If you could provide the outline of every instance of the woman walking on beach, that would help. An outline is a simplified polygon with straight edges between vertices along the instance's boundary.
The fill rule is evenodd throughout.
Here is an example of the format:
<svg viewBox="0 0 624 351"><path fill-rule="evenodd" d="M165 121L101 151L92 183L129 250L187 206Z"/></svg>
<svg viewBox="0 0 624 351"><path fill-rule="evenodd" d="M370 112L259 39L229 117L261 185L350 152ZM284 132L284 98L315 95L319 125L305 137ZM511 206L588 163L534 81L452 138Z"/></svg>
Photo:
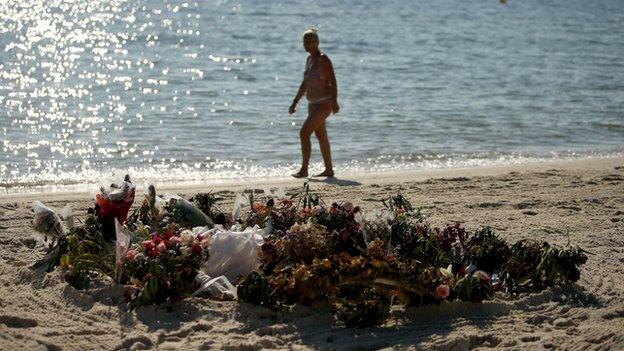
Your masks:
<svg viewBox="0 0 624 351"><path fill-rule="evenodd" d="M313 132L318 139L326 170L316 176L332 177L334 174L331 157L331 152L326 128L325 119L332 113L338 113L339 107L337 100L337 86L333 67L329 58L319 50L319 39L316 29L308 29L303 36L303 43L305 51L309 53L306 63L303 80L295 97L289 109L289 113L293 114L296 110L296 105L305 92L308 103L308 116L300 131L302 155L302 161L301 170L291 175L297 178L307 177L309 162L311 154L311 146L310 137Z"/></svg>

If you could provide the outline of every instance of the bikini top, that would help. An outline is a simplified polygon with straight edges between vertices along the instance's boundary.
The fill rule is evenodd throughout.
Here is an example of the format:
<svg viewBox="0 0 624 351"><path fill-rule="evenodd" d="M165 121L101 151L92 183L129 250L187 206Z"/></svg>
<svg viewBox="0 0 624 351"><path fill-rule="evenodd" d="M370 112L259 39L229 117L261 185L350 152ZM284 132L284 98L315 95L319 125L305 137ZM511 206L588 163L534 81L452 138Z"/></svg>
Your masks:
<svg viewBox="0 0 624 351"><path fill-rule="evenodd" d="M306 68L304 74L304 78L306 81L310 81L325 80L321 75L318 69L318 61L322 55L323 57L324 55L325 54L321 54L318 58L309 57L306 63Z"/></svg>

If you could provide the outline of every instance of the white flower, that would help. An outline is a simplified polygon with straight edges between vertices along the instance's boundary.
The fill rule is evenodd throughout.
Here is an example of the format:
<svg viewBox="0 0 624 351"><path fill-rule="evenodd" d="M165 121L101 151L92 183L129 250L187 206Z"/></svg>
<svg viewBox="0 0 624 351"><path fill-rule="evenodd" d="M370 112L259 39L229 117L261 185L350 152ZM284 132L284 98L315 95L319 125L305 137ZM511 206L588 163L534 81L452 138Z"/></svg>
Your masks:
<svg viewBox="0 0 624 351"><path fill-rule="evenodd" d="M191 255L192 251L191 247L187 246L184 246L180 248L182 255L182 256L186 257L190 255Z"/></svg>
<svg viewBox="0 0 624 351"><path fill-rule="evenodd" d="M181 232L180 236L184 245L184 246L188 246L192 245L195 239L195 234L190 230L185 230Z"/></svg>
<svg viewBox="0 0 624 351"><path fill-rule="evenodd" d="M311 213L313 216L317 216L318 215L322 212L323 208L322 207L317 205L312 208Z"/></svg>

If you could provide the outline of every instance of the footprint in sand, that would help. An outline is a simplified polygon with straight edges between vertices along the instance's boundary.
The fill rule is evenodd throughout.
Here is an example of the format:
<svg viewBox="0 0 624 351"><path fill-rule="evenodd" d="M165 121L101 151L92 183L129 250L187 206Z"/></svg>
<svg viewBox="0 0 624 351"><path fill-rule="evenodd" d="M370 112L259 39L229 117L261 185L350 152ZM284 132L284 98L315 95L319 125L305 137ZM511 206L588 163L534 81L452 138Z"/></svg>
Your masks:
<svg viewBox="0 0 624 351"><path fill-rule="evenodd" d="M130 350L128 349L137 350L144 350L151 349L154 343L146 336L141 335L137 336L128 337L122 341L121 345L115 348L115 350Z"/></svg>
<svg viewBox="0 0 624 351"><path fill-rule="evenodd" d="M536 335L528 335L520 337L520 341L524 343L527 343L539 341L541 338L540 336Z"/></svg>
<svg viewBox="0 0 624 351"><path fill-rule="evenodd" d="M35 327L39 324L36 320L32 319L9 315L0 315L0 324L3 324L10 328L30 328Z"/></svg>

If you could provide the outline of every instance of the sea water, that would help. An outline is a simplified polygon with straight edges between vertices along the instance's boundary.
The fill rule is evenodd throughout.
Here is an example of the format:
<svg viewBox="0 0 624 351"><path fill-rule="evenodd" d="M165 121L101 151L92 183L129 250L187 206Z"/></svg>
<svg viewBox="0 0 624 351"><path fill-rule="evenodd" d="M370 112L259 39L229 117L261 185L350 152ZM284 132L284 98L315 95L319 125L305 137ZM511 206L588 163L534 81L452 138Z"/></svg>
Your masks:
<svg viewBox="0 0 624 351"><path fill-rule="evenodd" d="M211 182L223 180L283 177L296 170L300 161L299 131L308 111L304 100L293 117L287 111L301 81L306 57L301 34L310 26L318 27L322 49L332 60L338 82L340 113L327 119L335 170L341 174L523 162L553 159L623 155L624 144L624 0L483 1L372 1L347 1L52 0L0 1L0 194L79 187L115 171L128 172L136 179L158 179L158 183ZM313 170L322 170L322 160L313 136Z"/></svg>

